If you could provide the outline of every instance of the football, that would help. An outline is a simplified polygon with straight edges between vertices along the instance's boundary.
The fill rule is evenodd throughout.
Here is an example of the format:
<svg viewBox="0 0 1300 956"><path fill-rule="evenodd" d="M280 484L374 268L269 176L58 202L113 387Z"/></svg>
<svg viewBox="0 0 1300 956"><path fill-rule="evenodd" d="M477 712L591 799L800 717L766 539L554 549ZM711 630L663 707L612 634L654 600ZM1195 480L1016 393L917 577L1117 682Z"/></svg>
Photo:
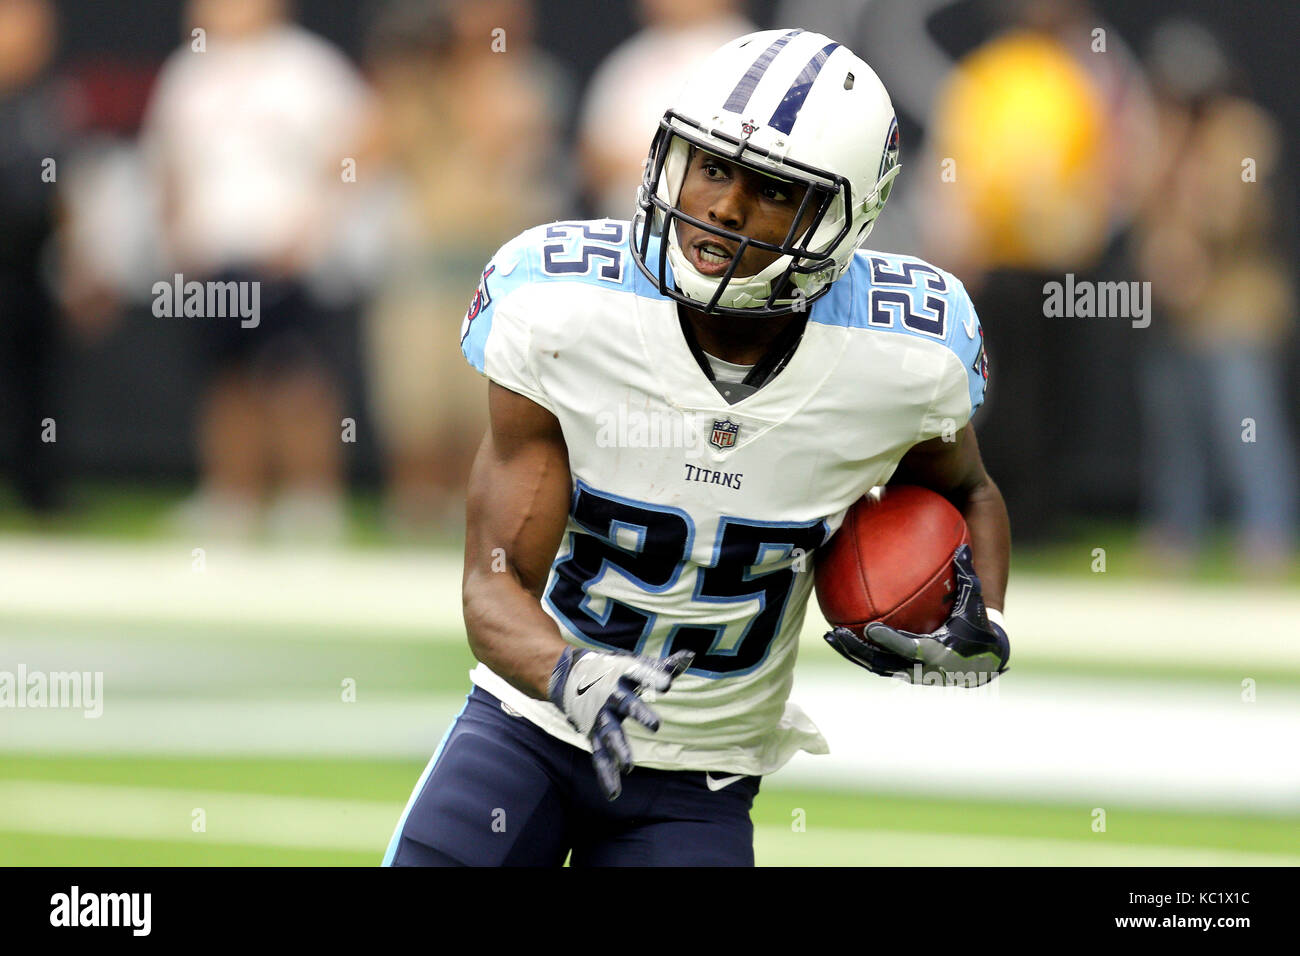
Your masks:
<svg viewBox="0 0 1300 956"><path fill-rule="evenodd" d="M817 554L814 582L818 601L826 620L833 625L846 627L861 635L867 624L879 621L897 629L926 634L940 627L950 614L955 597L953 556L958 547L970 540L966 524L960 512L940 494L918 486L888 487L878 499L868 494L850 507L839 530Z"/></svg>

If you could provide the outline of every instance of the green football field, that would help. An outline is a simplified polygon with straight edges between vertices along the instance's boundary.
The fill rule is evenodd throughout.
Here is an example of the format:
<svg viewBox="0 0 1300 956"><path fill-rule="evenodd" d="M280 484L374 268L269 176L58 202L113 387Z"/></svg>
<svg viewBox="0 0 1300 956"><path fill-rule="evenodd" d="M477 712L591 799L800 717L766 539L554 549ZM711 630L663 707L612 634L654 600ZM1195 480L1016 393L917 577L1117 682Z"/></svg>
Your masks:
<svg viewBox="0 0 1300 956"><path fill-rule="evenodd" d="M0 861L7 865L255 865L377 865L421 765L419 761L313 759L79 758L7 757L0 787ZM932 797L773 788L765 788L755 805L756 856L765 865L1295 865L1300 859L1300 825L1293 819L1111 808L1105 833L1092 832L1088 807L943 799ZM203 832L194 830L194 810L204 811Z"/></svg>
<svg viewBox="0 0 1300 956"><path fill-rule="evenodd" d="M472 658L457 623L458 559L454 553L304 555L207 549L207 569L197 574L189 544L103 544L0 537L0 669L101 672L103 713L0 708L0 865L377 865L418 775L466 694ZM896 688L845 665L817 640L814 620L805 635L794 699L832 708L816 715L833 751L765 779L754 814L757 862L769 865L1300 865L1300 795L1293 744L1300 721L1300 647L1259 656L1225 654L1219 637L1196 626L1216 614L1257 626L1296 615L1300 598L1286 585L1245 599L1235 590L1157 592L1156 585L1023 574L1012 590L1021 635L997 711L979 711L953 739L906 731L934 711L937 727L950 724L955 691L910 689L921 697L890 696ZM1108 621L1128 621L1133 629L1079 643L1091 626L1059 614L1061 604L1081 605L1080 587ZM985 747L981 727L1001 726L1001 763L956 765L957 750ZM1139 646L1145 614L1185 617ZM917 751L933 752L943 772L904 766ZM1169 726L1205 738L1181 756ZM895 748L880 758L869 744L884 728Z"/></svg>

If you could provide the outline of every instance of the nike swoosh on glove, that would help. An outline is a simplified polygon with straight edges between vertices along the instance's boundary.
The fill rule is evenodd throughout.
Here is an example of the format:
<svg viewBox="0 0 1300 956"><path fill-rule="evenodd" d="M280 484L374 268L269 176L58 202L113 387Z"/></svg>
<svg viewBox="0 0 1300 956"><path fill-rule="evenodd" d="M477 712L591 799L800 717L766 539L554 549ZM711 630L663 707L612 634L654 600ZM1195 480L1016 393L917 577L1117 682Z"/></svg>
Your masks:
<svg viewBox="0 0 1300 956"><path fill-rule="evenodd" d="M646 688L661 693L668 690L674 679L689 667L694 658L693 651L680 651L665 659L594 651L567 647L556 662L548 686L548 698L564 713L570 724L590 741L596 774L607 799L614 800L621 794L621 773L631 771L633 764L631 750L622 727L622 720L629 717L652 731L658 731L660 719L638 696Z"/></svg>

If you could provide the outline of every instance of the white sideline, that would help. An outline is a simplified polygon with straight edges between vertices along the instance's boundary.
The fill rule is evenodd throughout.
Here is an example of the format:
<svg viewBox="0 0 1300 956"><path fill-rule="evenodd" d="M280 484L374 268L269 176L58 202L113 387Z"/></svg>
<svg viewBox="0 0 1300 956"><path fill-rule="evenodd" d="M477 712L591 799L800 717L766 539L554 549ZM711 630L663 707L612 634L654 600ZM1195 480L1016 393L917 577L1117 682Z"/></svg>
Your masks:
<svg viewBox="0 0 1300 956"><path fill-rule="evenodd" d="M1262 685L1255 703L1243 702L1233 682L1136 683L1024 676L983 690L912 687L857 672L817 668L798 674L793 696L819 725L832 747L829 756L799 755L771 779L773 785L949 794L1078 803L1083 813L1114 804L1300 814L1300 768L1294 758L1294 741L1300 738L1300 702ZM5 710L0 721L0 753L392 757L425 761L465 699L459 695L382 697L353 704L315 699L114 698L106 691L102 717L87 721L78 710Z"/></svg>
<svg viewBox="0 0 1300 956"><path fill-rule="evenodd" d="M99 621L284 626L361 640L377 634L414 640L463 640L460 604L461 556L451 553L254 549L199 542L128 544L18 536L0 537L0 614L48 619L90 618ZM1157 668L1175 663L1213 668L1258 666L1300 672L1300 591L1282 586L1235 586L1125 580L1100 573L1084 579L1022 574L1013 576L1009 590L1007 616L1013 643L1013 662L1118 663ZM810 601L802 643L810 655L832 654L819 638L826 628L814 601ZM203 546L205 571L193 571L192 548Z"/></svg>
<svg viewBox="0 0 1300 956"><path fill-rule="evenodd" d="M832 752L824 757L801 753L773 779L781 784L1077 802L1083 814L1115 803L1300 815L1300 761L1295 760L1295 741L1300 738L1300 700L1291 688L1261 683L1252 702L1244 701L1235 680L1158 682L1009 675L982 689L917 687L886 679L819 669L797 674L792 696L823 730Z"/></svg>
<svg viewBox="0 0 1300 956"><path fill-rule="evenodd" d="M1300 595L1284 588L1233 588L1129 581L1098 576L1080 579L1022 576L1013 579L1007 610L1013 643L1012 671L987 692L910 687L872 677L842 661L821 641L821 616L810 606L793 695L822 727L833 749L830 757L799 756L773 783L1071 800L1091 809L1111 802L1300 813L1300 771L1293 742L1300 738L1300 703L1293 687L1258 676L1254 702L1243 700L1242 685L1255 667L1300 671L1300 614ZM459 557L432 553L230 550L215 544L205 551L206 571L193 571L189 545L80 542L32 537L0 537L0 669L6 668L5 632L20 633L23 620L92 624L91 631L111 633L111 625L147 622L176 627L176 647L168 666L187 668L185 648L216 640L197 623L271 626L359 642L376 632L416 640L464 640L459 621ZM327 755L426 758L463 701L462 695L363 695L355 705L332 699L122 696L109 684L102 718L87 721L79 711L0 710L0 753ZM1103 662L1159 669L1175 661L1217 670L1222 678L1133 681L1016 671L1015 666L1037 661L1065 665ZM231 655L259 667L256 643L229 643Z"/></svg>
<svg viewBox="0 0 1300 956"><path fill-rule="evenodd" d="M769 825L754 828L757 865L928 866L1296 866L1300 856L1195 847L1145 845L1117 842L1106 834L1087 831L1077 840L1038 838L1005 835L987 836L889 830L857 830L824 828L809 819L806 832L792 832L789 828ZM869 802L864 802L864 811L869 812Z"/></svg>

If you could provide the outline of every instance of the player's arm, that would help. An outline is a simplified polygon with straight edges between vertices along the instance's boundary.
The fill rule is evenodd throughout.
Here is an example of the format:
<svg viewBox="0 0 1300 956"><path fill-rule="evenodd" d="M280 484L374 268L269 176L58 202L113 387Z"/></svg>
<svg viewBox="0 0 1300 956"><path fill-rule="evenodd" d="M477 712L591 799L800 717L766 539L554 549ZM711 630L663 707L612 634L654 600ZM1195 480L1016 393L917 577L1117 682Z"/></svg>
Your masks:
<svg viewBox="0 0 1300 956"><path fill-rule="evenodd" d="M462 605L470 647L477 658L529 697L551 700L591 743L595 770L609 800L617 797L621 789L620 775L633 767L631 751L620 725L628 717L656 731L660 720L637 696L646 687L663 693L692 660L692 652L679 652L664 660L570 647L540 604L541 595L567 521L571 490L569 463L561 426L553 414L529 399L492 382L489 395L490 425L471 472L467 508L467 533Z"/></svg>
<svg viewBox="0 0 1300 956"><path fill-rule="evenodd" d="M489 427L471 470L467 503L467 530L462 597L468 640L475 657L526 695L545 700L553 668L567 645L553 620L541 609L540 596L566 524L571 490L568 456L560 424L554 415L534 402L493 382L489 384Z"/></svg>
<svg viewBox="0 0 1300 956"><path fill-rule="evenodd" d="M967 523L972 545L964 545L954 554L954 608L948 620L932 634L913 634L878 623L867 625L864 638L845 628L836 628L826 635L827 642L845 657L879 675L900 677L914 681L936 671L949 677L960 676L963 686L973 686L993 678L1005 670L1011 653L1002 617L1010 557L1009 519L1002 496L982 465L973 427L968 425L946 443L941 437L919 443L907 452L889 483L922 485L943 494L959 509Z"/></svg>
<svg viewBox="0 0 1300 956"><path fill-rule="evenodd" d="M902 459L889 484L921 485L942 494L962 513L970 533L974 566L978 573L986 607L1000 611L1004 608L1011 549L1009 518L1003 496L983 466L973 425L968 424L956 433L955 440L945 441L941 436L915 445Z"/></svg>

